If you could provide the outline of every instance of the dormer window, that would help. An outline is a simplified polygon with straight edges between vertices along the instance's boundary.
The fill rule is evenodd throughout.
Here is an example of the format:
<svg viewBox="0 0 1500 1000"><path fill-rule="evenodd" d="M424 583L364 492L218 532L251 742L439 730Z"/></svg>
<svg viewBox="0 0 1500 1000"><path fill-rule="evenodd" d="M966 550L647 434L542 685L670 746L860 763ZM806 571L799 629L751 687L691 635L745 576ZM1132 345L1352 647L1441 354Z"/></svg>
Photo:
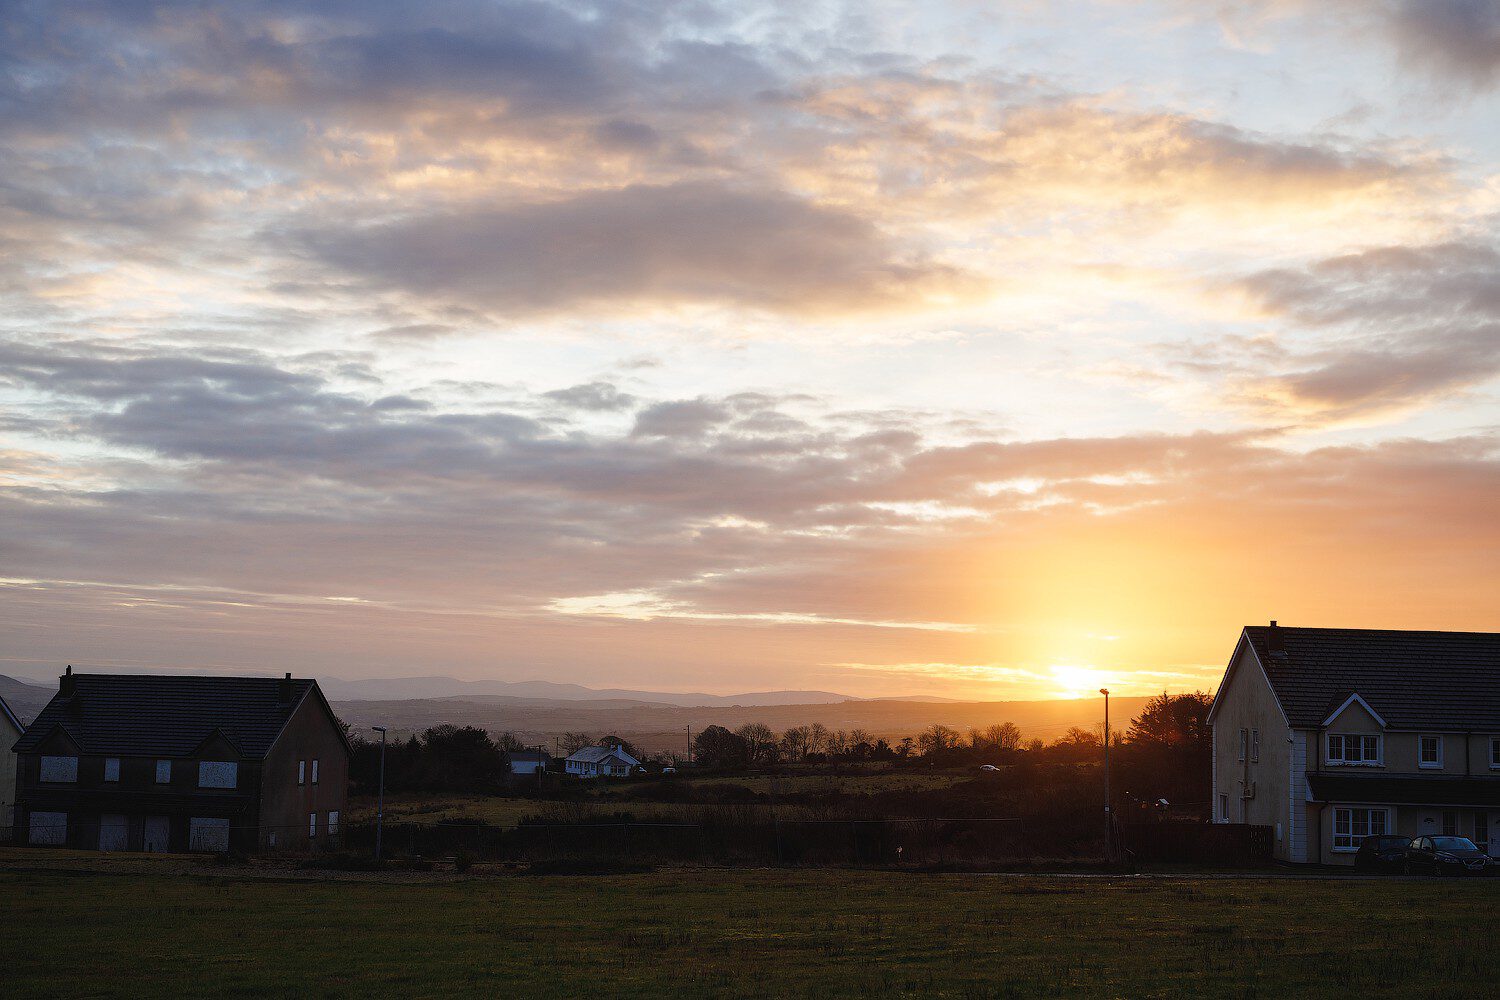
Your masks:
<svg viewBox="0 0 1500 1000"><path fill-rule="evenodd" d="M1419 768L1441 768L1443 764L1443 737L1439 735L1419 735Z"/></svg>
<svg viewBox="0 0 1500 1000"><path fill-rule="evenodd" d="M1354 734L1327 734L1327 763L1331 765L1352 765L1375 766L1382 762L1380 735Z"/></svg>

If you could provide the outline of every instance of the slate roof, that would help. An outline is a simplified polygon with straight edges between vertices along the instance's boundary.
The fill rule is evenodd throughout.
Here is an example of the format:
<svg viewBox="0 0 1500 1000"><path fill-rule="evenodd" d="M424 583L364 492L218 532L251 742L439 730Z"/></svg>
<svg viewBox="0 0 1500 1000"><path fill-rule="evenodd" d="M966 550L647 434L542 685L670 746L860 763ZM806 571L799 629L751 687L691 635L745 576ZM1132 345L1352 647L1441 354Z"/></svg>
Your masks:
<svg viewBox="0 0 1500 1000"><path fill-rule="evenodd" d="M1400 804L1417 804L1482 807L1500 806L1500 779L1425 776L1361 775L1310 773L1307 777L1314 800L1325 802Z"/></svg>
<svg viewBox="0 0 1500 1000"><path fill-rule="evenodd" d="M317 685L312 679L291 679L291 700L279 700L280 678L138 675L73 674L77 692L69 699L56 694L13 747L16 753L32 751L58 726L86 753L174 757L189 756L217 729L247 758L263 758L297 706Z"/></svg>
<svg viewBox="0 0 1500 1000"><path fill-rule="evenodd" d="M612 756L617 756L621 759L639 766L639 762L628 754L616 747L586 746L569 756L566 760L581 762L599 762Z"/></svg>
<svg viewBox="0 0 1500 1000"><path fill-rule="evenodd" d="M1393 728L1500 732L1500 633L1481 633L1246 626L1245 631L1293 728L1315 728L1356 692Z"/></svg>
<svg viewBox="0 0 1500 1000"><path fill-rule="evenodd" d="M549 762L551 758L550 754L545 752L533 751L513 751L507 753L507 760L511 762L522 762L527 761L544 762Z"/></svg>

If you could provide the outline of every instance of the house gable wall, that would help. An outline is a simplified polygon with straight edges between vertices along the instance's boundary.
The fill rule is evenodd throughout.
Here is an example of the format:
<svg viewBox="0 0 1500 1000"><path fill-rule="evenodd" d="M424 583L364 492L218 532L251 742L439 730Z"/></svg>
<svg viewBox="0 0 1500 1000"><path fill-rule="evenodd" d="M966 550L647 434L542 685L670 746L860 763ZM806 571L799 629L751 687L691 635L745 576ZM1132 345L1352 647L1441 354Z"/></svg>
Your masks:
<svg viewBox="0 0 1500 1000"><path fill-rule="evenodd" d="M328 812L339 812L341 825L346 821L349 762L346 742L315 691L309 691L295 710L264 761L261 796L259 848L303 851L309 847L309 814L317 813L317 835L311 846L323 847L328 843L327 824ZM298 762L306 761L303 784L298 784ZM312 781L312 760L319 761L318 783Z"/></svg>
<svg viewBox="0 0 1500 1000"><path fill-rule="evenodd" d="M1292 791L1290 731L1272 690L1249 645L1242 642L1230 664L1225 681L1220 690L1214 717L1214 820L1222 821L1220 796L1228 796L1230 822L1271 826L1281 834L1274 847L1277 857L1290 857L1290 796ZM1259 760L1240 760L1240 730L1259 731ZM1246 781L1254 784L1254 796L1248 799L1241 797Z"/></svg>

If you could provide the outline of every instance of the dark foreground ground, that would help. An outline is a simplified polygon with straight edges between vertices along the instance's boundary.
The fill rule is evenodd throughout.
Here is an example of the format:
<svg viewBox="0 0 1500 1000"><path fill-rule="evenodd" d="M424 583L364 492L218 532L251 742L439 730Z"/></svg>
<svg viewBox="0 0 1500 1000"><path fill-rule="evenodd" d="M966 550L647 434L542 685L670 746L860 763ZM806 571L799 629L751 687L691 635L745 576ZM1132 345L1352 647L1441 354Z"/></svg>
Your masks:
<svg viewBox="0 0 1500 1000"><path fill-rule="evenodd" d="M188 872L180 864L155 873L7 867L0 858L0 924L4 934L3 993L6 997L187 995L424 996L485 993L524 996L1247 996L1472 997L1490 995L1500 978L1500 950L1488 934L1500 901L1500 881L1113 880L839 871L789 872L713 870L606 876L495 875L458 879L313 881Z"/></svg>

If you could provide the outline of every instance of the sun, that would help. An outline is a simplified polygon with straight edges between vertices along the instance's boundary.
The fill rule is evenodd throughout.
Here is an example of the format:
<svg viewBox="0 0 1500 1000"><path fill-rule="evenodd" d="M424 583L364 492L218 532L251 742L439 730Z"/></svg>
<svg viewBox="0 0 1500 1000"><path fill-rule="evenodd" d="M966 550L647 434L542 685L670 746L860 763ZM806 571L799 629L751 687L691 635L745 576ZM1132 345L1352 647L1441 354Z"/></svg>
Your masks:
<svg viewBox="0 0 1500 1000"><path fill-rule="evenodd" d="M1097 693L1100 688L1106 686L1110 678L1106 673L1089 665L1055 664L1049 667L1053 681L1058 687L1057 696L1066 699L1078 699L1091 696Z"/></svg>

